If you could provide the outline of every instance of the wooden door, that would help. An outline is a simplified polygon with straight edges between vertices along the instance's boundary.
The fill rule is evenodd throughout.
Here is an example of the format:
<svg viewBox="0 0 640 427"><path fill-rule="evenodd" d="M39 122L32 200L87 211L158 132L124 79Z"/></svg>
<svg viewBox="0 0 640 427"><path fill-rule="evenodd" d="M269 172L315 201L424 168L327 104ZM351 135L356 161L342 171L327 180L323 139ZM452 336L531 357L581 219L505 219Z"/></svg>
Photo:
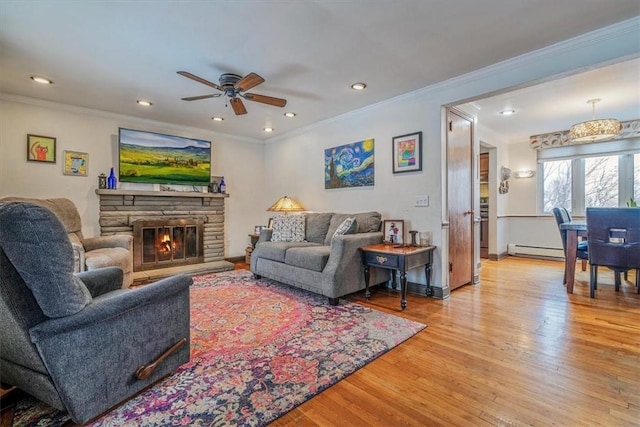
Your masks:
<svg viewBox="0 0 640 427"><path fill-rule="evenodd" d="M448 201L449 227L449 285L451 290L472 282L473 278L474 241L473 226L474 222L472 184L473 156L473 133L472 120L450 110L448 114L448 136L447 141L448 163Z"/></svg>

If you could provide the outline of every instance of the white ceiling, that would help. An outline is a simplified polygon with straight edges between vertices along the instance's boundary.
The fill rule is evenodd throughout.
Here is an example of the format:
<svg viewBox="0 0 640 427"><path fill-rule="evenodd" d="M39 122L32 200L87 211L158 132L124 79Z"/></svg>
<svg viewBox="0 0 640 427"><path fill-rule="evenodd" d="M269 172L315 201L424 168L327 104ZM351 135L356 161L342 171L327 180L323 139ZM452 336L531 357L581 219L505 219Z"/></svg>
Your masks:
<svg viewBox="0 0 640 427"><path fill-rule="evenodd" d="M216 131L237 136L263 140L463 74L640 15L639 0L532 0L524 1L484 0L409 0L195 1L91 1L59 0L39 1L1 0L0 5L0 92L35 98ZM601 86L588 93L569 92L557 82L551 95L533 94L533 87L508 96L478 103L482 115L491 113L509 102L519 113L513 117L533 126L538 119L558 118L568 111L573 116L551 126L563 128L590 116L589 97L603 98L596 111L605 113L622 99L607 92L620 79L595 74L574 85L574 90L597 81ZM176 74L181 69L216 83L220 73L231 72L243 75L254 71L267 81L250 92L288 99L285 109L246 101L247 115L235 116L222 97L186 103L179 98L214 93L213 89ZM56 84L45 87L28 79L35 74L51 78ZM633 63L636 72L625 70L635 89L637 107L638 62ZM348 88L355 81L365 81L369 87L361 93ZM148 99L154 103L149 109L136 104L136 99ZM527 134L558 130L525 128ZM262 127L273 126L276 134L264 134ZM507 132L516 134L526 127L520 124ZM298 113L293 119L282 116L286 110ZM224 116L223 123L212 122L211 116ZM486 116L488 126L496 117Z"/></svg>

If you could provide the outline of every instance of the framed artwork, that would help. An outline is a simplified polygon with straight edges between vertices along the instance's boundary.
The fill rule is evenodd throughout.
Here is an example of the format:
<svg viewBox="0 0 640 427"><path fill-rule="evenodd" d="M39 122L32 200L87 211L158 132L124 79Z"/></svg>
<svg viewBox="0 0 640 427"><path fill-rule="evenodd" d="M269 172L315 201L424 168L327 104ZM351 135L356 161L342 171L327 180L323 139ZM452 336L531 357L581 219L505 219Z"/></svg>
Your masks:
<svg viewBox="0 0 640 427"><path fill-rule="evenodd" d="M394 174L407 172L422 171L422 132L416 132L409 134L394 137L392 140L393 148L393 172Z"/></svg>
<svg viewBox="0 0 640 427"><path fill-rule="evenodd" d="M384 220L383 223L384 242L388 243L399 244L404 244L404 220Z"/></svg>
<svg viewBox="0 0 640 427"><path fill-rule="evenodd" d="M63 171L64 175L81 176L87 177L88 161L88 154L86 153L71 151L64 151L64 169Z"/></svg>
<svg viewBox="0 0 640 427"><path fill-rule="evenodd" d="M265 228L264 226L260 225L255 225L254 228L254 234L260 234L262 229Z"/></svg>
<svg viewBox="0 0 640 427"><path fill-rule="evenodd" d="M268 222L267 229L273 229L274 220L273 218L269 218Z"/></svg>
<svg viewBox="0 0 640 427"><path fill-rule="evenodd" d="M56 163L56 138L45 136L27 134L27 160L30 161L41 162Z"/></svg>
<svg viewBox="0 0 640 427"><path fill-rule="evenodd" d="M374 151L375 143L374 139L368 139L354 143L325 149L324 168L325 166L325 189L346 188L351 187L370 186L374 186Z"/></svg>

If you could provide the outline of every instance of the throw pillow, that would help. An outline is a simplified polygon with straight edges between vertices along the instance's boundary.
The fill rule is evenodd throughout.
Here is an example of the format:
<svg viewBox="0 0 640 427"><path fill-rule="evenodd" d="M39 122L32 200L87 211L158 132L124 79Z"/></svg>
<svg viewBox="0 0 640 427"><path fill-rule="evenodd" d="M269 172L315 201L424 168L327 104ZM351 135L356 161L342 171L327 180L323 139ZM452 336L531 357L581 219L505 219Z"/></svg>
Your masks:
<svg viewBox="0 0 640 427"><path fill-rule="evenodd" d="M292 215L282 215L274 217L273 229L271 241L276 242L302 242L305 237L305 217L300 214L296 214Z"/></svg>
<svg viewBox="0 0 640 427"><path fill-rule="evenodd" d="M348 217L339 225L332 237L348 234L354 234L357 229L357 222L355 217Z"/></svg>

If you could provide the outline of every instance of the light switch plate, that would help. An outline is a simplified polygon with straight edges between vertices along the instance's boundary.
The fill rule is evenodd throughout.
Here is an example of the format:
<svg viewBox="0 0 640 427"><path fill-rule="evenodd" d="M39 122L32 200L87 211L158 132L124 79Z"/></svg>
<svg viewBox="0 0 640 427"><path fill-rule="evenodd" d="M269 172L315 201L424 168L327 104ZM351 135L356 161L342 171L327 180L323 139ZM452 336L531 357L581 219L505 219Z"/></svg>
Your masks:
<svg viewBox="0 0 640 427"><path fill-rule="evenodd" d="M429 205L429 196L427 195L419 195L415 197L415 202L414 206L417 207L428 207Z"/></svg>

